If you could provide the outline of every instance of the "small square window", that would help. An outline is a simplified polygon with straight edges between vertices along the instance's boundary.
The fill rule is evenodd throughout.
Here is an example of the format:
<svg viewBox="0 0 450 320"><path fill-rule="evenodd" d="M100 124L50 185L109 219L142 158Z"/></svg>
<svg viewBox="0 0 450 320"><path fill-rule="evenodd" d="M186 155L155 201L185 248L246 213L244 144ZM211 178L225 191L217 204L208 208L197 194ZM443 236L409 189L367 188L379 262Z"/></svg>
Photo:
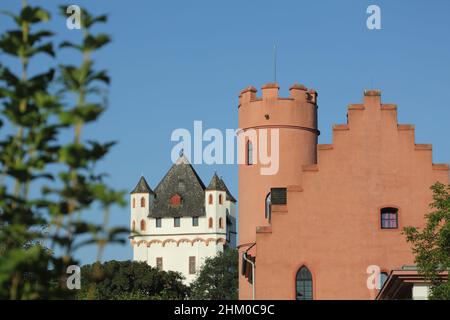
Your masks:
<svg viewBox="0 0 450 320"><path fill-rule="evenodd" d="M394 208L383 208L381 211L381 228L384 229L397 229L398 227L398 209Z"/></svg>
<svg viewBox="0 0 450 320"><path fill-rule="evenodd" d="M155 219L156 227L157 228L161 228L162 222L161 218L157 218Z"/></svg>
<svg viewBox="0 0 450 320"><path fill-rule="evenodd" d="M175 217L174 220L174 227L180 227L180 217Z"/></svg>
<svg viewBox="0 0 450 320"><path fill-rule="evenodd" d="M199 224L199 218L197 217L193 217L192 220L192 225L194 226L198 226Z"/></svg>

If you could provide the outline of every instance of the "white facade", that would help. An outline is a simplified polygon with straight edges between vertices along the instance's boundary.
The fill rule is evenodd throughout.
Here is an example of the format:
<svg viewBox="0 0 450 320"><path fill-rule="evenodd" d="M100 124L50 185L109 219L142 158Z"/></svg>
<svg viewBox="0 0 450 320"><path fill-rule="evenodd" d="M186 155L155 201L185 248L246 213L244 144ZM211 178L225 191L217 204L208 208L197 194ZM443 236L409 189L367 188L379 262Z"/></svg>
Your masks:
<svg viewBox="0 0 450 320"><path fill-rule="evenodd" d="M189 217L174 218L170 217L157 218L149 217L152 207L154 195L150 193L131 193L131 217L130 226L135 232L130 236L133 249L133 260L146 262L153 267L159 267L163 270L180 272L185 278L185 283L189 284L195 279L205 259L209 257L213 257L219 252L223 251L225 246L236 247L236 228L235 203L227 199L226 191L211 191L205 190L205 210L206 214L197 218ZM145 206L141 208L141 198L144 198ZM179 219L179 226L175 226L176 219ZM213 199L210 204L210 195ZM198 218L198 226L196 224Z"/></svg>

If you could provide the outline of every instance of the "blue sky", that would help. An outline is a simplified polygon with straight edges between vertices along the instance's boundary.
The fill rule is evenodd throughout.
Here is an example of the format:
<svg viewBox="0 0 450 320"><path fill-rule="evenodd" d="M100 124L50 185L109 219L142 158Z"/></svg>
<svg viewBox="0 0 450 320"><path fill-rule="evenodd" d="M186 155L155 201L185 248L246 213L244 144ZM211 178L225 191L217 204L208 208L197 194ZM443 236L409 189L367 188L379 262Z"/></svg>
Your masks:
<svg viewBox="0 0 450 320"><path fill-rule="evenodd" d="M249 85L258 87L273 80L272 52L275 42L278 48L278 79L281 95L287 95L289 86L297 82L318 90L320 143L331 143L331 125L346 122L346 105L361 102L363 90L372 87L382 90L382 100L387 103L397 103L399 108L399 122L416 124L416 143L433 143L434 162L450 162L450 56L449 25L450 4L449 0L417 1L400 0L392 1L335 0L295 1L241 1L235 0L155 1L133 0L86 1L76 0L69 3L83 6L95 13L109 13L110 22L96 29L112 34L113 43L94 56L99 66L108 69L112 78L109 98L110 106L101 121L87 128L83 135L101 140L118 140L118 144L98 169L110 173L109 184L120 189L132 190L142 172L153 189L171 166L170 152L175 143L170 141L172 131L177 128L193 129L194 120L202 120L204 128L237 128L237 98L240 90ZM233 194L237 197L237 167L233 165L196 165L196 169L206 184L215 170L223 176ZM64 19L58 16L49 27L58 34L58 39L80 40L79 31L66 29ZM381 7L382 30L368 30L366 26L367 8L371 3ZM131 259L131 246L107 246L104 259ZM129 213L127 209L113 209L112 220L113 225L129 225ZM83 263L93 263L97 248L85 248L76 254ZM57 16L55 8L66 1L29 1L33 4L43 4ZM0 8L16 12L21 2L8 0L1 3ZM62 62L77 62L78 57L67 51L58 58ZM51 62L48 58L39 58L30 69L35 71ZM11 27L10 22L0 17L0 33ZM7 57L0 55L1 63L14 64ZM86 216L96 221L101 221L93 212Z"/></svg>

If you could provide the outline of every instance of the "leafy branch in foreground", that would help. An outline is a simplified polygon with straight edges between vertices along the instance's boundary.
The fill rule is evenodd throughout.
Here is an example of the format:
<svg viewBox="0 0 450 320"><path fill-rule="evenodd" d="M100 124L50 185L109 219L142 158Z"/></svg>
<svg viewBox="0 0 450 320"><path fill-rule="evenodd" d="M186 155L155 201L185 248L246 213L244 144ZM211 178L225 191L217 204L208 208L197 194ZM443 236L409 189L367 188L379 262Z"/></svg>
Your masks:
<svg viewBox="0 0 450 320"><path fill-rule="evenodd" d="M40 7L31 7L24 0L19 14L5 13L15 23L15 29L7 31L0 36L0 52L19 60L21 68L17 73L4 65L0 65L0 101L1 105L0 132L0 299L43 299L68 297L73 295L66 289L67 266L78 262L73 258L74 251L85 245L94 244L98 246L98 259L100 259L105 245L114 242L125 242L122 236L129 231L122 228L107 228L109 212L112 205L124 205L124 192L113 190L104 183L104 174L96 173L95 165L107 155L114 142L101 143L93 140L83 140L81 134L83 125L97 121L106 108L105 102L96 102L95 96L105 101L106 89L96 84L109 85L109 78L106 71L95 71L90 56L110 41L106 35L91 35L88 28L95 23L106 22L106 15L96 17L83 10L83 44L79 46L84 58L81 66L65 65L58 66L53 59L49 68L33 75L29 75L29 66L35 56L41 53L55 59L59 52L54 49L53 32L38 27L51 19L49 12ZM82 219L82 212L96 214L95 207L101 207L104 217L102 224L94 224ZM69 129L75 133L68 141L64 133ZM54 92L50 89L59 85L61 89ZM77 101L71 100L74 93Z"/></svg>
<svg viewBox="0 0 450 320"><path fill-rule="evenodd" d="M433 201L430 206L434 211L426 215L426 225L421 231L415 227L406 227L404 231L407 237L407 241L412 243L413 247L413 252L416 256L415 260L419 270L430 283L431 294L430 299L441 299L450 300L450 284L448 280L448 274L445 280L439 274L446 271L450 271L450 186L446 186L441 183L436 183L431 188L433 191Z"/></svg>

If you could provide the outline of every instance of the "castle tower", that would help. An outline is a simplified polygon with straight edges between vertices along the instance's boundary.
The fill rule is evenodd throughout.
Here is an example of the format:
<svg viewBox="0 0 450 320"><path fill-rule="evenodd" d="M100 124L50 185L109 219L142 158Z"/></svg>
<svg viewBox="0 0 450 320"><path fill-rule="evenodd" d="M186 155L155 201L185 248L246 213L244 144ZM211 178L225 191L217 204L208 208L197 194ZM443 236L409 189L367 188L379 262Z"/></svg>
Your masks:
<svg viewBox="0 0 450 320"><path fill-rule="evenodd" d="M271 189L278 186L295 185L301 185L301 171L302 165L315 164L317 160L317 144L319 132L317 128L317 93L313 90L308 90L305 86L296 84L290 88L290 96L286 98L278 97L279 86L275 82L262 86L262 96L257 98L257 90L253 87L249 87L243 90L239 97L239 129L238 138L240 143L239 150L240 157L245 156L245 164L240 160L239 168L239 194L240 198L239 215L239 244L240 258L242 263L242 253L247 251L256 241L256 227L268 225L269 221L265 214L266 200ZM251 283L240 274L240 297L251 298ZM279 169L269 174L262 172L268 166L263 164L264 159L260 157L261 153L271 155L272 159L272 166ZM254 258L256 254L256 246L247 253ZM263 141L267 135L267 144ZM278 160L278 166L273 162Z"/></svg>
<svg viewBox="0 0 450 320"><path fill-rule="evenodd" d="M148 231L150 221L148 217L152 209L154 204L155 194L153 190L152 190L143 176L142 175L135 188L131 191L130 196L130 207L131 213L130 226L130 230L135 233L144 234ZM136 255L134 258L137 259Z"/></svg>
<svg viewBox="0 0 450 320"><path fill-rule="evenodd" d="M229 206L226 199L227 195L226 187L222 181L215 172L208 186L205 191L205 200L206 216L208 223L208 227L211 232L224 233L226 229L226 211Z"/></svg>

